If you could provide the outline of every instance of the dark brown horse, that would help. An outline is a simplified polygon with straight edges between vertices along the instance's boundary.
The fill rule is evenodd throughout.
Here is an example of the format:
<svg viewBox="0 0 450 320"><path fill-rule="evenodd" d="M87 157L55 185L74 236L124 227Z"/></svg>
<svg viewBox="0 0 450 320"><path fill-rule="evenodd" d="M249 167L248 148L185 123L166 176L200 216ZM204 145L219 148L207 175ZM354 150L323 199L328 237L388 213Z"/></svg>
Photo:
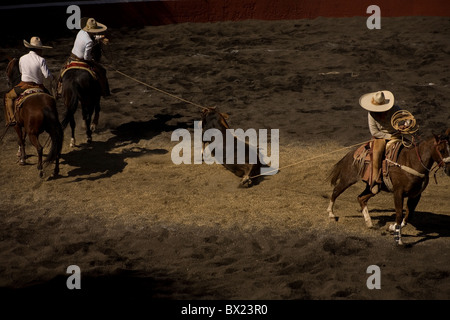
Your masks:
<svg viewBox="0 0 450 320"><path fill-rule="evenodd" d="M63 131L58 116L55 99L49 94L43 92L41 93L36 93L24 100L21 106L15 113L16 121L15 129L18 135L19 151L19 164L24 165L26 161L25 144L26 135L28 134L30 142L35 146L38 156L38 165L39 175L43 177L43 165L42 161L43 149L39 141L39 135L45 131L49 134L52 142L50 151L44 163L49 163L55 160L55 166L53 175L56 177L59 173L59 162L63 140ZM20 73L18 63L18 59L14 58L9 61L6 72L9 84L11 89L17 85L20 81Z"/></svg>
<svg viewBox="0 0 450 320"><path fill-rule="evenodd" d="M97 79L92 76L90 72L86 70L73 68L66 71L62 78L62 93L61 93L66 110L62 122L61 121L64 130L70 122L71 130L71 138L70 147L76 146L75 137L75 129L76 125L74 116L79 104L81 105L82 115L88 143L92 142L92 133L98 124L99 119L101 92L101 87ZM101 56L102 42L96 40L93 49L93 56L95 61L99 63Z"/></svg>
<svg viewBox="0 0 450 320"><path fill-rule="evenodd" d="M425 189L429 180L429 174L432 170L434 164L436 163L439 168L443 168L447 176L450 176L450 128L444 134L436 135L429 139L411 147L405 147L400 150L396 164L389 168L389 174L392 185L396 215L395 223L389 227L389 230L394 232L395 238L397 244L402 244L401 235L401 228L407 224L409 216L414 212L419 202L422 193ZM343 157L339 162L334 165L329 177L331 184L335 186L331 196L330 202L327 211L330 218L336 219L333 209L337 197L349 187L361 179L360 172L358 166L354 161L353 155L356 150L351 150L348 154ZM367 205L368 200L375 195L370 190L369 184L366 181L366 188L358 197L358 201L361 207L367 226L372 228L372 224ZM404 198L408 198L407 203L406 214L403 215ZM390 191L383 182L382 190L386 191Z"/></svg>

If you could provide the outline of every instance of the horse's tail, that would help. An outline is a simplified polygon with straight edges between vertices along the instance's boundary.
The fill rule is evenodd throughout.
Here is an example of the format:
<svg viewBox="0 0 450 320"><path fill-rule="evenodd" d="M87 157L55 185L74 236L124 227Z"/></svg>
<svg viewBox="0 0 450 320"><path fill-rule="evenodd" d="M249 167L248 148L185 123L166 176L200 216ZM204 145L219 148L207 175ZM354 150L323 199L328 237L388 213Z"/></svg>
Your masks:
<svg viewBox="0 0 450 320"><path fill-rule="evenodd" d="M62 148L63 142L63 130L60 122L58 116L56 106L53 108L44 108L43 113L44 111L44 117L46 126L45 129L49 134L52 142L50 151L45 161L47 163L51 162L55 160L60 156Z"/></svg>
<svg viewBox="0 0 450 320"><path fill-rule="evenodd" d="M64 118L61 123L63 130L65 129L70 121L73 117L75 113L78 106L79 99L78 94L77 85L74 81L69 85L72 87L65 89L67 88L63 88L63 90L70 90L70 99L67 104L66 100L65 102L66 108L66 112Z"/></svg>
<svg viewBox="0 0 450 320"><path fill-rule="evenodd" d="M348 177L350 175L354 176L359 174L356 166L354 166L353 155L356 150L352 149L339 161L334 165L327 178L327 181L330 181L331 185L335 186L338 182L338 181Z"/></svg>

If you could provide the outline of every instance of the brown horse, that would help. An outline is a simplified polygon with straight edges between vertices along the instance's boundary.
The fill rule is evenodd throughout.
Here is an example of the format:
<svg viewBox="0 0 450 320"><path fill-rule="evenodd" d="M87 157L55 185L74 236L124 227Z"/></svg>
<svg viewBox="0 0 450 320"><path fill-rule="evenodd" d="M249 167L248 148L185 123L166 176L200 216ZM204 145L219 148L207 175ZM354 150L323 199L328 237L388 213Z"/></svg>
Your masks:
<svg viewBox="0 0 450 320"><path fill-rule="evenodd" d="M242 178L239 187L247 186L251 186L260 182L262 179L260 175L260 170L263 165L260 160L260 155L258 151L256 162L250 160L250 151L252 147L245 141L245 159L244 163L238 163L237 154L237 137L233 136L234 142L233 144L234 148L234 159L233 163L228 163L228 161L222 161L224 167L232 172L237 176ZM202 131L204 132L209 129L218 129L221 133L225 142L226 132L230 128L227 122L228 116L227 114L219 112L218 108L212 107L208 108L204 108L202 112ZM203 142L202 152L207 143L208 142ZM252 179L253 176L258 176L258 179ZM214 156L214 150L212 155Z"/></svg>
<svg viewBox="0 0 450 320"><path fill-rule="evenodd" d="M15 129L18 135L19 151L19 162L22 166L26 163L25 142L26 135L28 134L30 142L35 146L38 156L38 165L39 175L43 177L43 165L42 161L43 149L39 141L39 135L45 131L49 134L52 142L50 151L44 163L49 163L55 160L54 177L58 176L59 172L59 161L61 153L63 140L63 131L58 116L55 99L51 95L41 92L32 95L24 100L21 106L15 113L16 121ZM9 61L6 71L9 85L11 89L17 85L20 81L20 73L18 63L18 59L14 58Z"/></svg>
<svg viewBox="0 0 450 320"><path fill-rule="evenodd" d="M429 139L413 146L401 148L396 164L389 168L389 176L392 183L392 189L396 213L395 223L389 227L389 230L394 232L394 236L397 244L402 244L401 235L401 228L407 224L409 216L414 212L419 202L422 193L425 189L429 180L429 174L432 170L434 164L437 163L439 168L443 168L447 176L450 176L450 128L444 134L436 135ZM329 176L330 183L335 186L332 193L327 211L330 218L337 219L334 213L333 208L337 197L349 187L354 184L362 178L358 166L354 161L353 157L355 150L352 150L339 161L335 164ZM373 227L367 206L368 200L375 195L371 191L368 183L366 182L366 188L358 197L358 201L368 227ZM407 203L406 213L403 217L403 206L405 198L408 198ZM388 187L383 182L382 191L390 191Z"/></svg>

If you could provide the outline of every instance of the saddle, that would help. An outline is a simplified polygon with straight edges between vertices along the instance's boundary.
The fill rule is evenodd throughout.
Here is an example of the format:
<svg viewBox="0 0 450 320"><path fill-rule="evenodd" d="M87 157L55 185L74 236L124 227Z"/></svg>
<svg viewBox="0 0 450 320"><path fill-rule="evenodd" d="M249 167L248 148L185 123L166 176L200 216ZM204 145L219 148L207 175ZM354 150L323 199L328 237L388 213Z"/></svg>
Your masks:
<svg viewBox="0 0 450 320"><path fill-rule="evenodd" d="M370 186L372 183L372 157L373 139L367 143L361 146L354 152L353 157L354 161L353 162L358 168L358 172L363 181L367 182ZM396 162L401 149L403 145L401 140L393 139L388 142L386 146L384 159L383 159L381 168L383 180L384 183L389 190L392 190L392 183L389 176L389 169L392 165L392 162Z"/></svg>
<svg viewBox="0 0 450 320"><path fill-rule="evenodd" d="M25 100L32 96L36 94L45 93L45 92L41 87L35 86L37 87L31 87L22 92L15 100L15 108L18 109L21 107Z"/></svg>
<svg viewBox="0 0 450 320"><path fill-rule="evenodd" d="M61 80L65 72L71 69L80 69L85 70L89 72L93 78L97 80L97 75L93 68L86 62L85 62L78 60L72 60L67 63L66 64L63 68L60 75L60 78Z"/></svg>

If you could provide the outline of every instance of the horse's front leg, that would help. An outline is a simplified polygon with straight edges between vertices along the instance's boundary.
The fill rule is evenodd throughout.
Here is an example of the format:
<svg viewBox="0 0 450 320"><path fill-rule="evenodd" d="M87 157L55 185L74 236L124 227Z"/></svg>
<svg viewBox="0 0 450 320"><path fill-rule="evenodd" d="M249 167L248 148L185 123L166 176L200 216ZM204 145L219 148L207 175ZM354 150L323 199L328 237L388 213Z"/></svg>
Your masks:
<svg viewBox="0 0 450 320"><path fill-rule="evenodd" d="M394 239L397 245L403 245L401 233L402 224L403 220L403 211L404 197L401 191L398 191L394 193L394 201L396 212L396 219L395 223L396 224L390 225L389 230L394 232Z"/></svg>
<svg viewBox="0 0 450 320"><path fill-rule="evenodd" d="M407 203L407 207L405 216L402 223L402 227L406 226L409 220L410 215L413 214L414 214L416 208L420 200L421 196L421 194L413 198L409 197L408 198Z"/></svg>
<svg viewBox="0 0 450 320"><path fill-rule="evenodd" d="M75 127L76 125L75 120L73 115L72 114L69 121L71 129L71 136L70 147L76 147L75 134Z"/></svg>
<svg viewBox="0 0 450 320"><path fill-rule="evenodd" d="M17 155L19 158L19 160L18 161L20 165L25 165L26 161L25 145L25 141L22 129L19 125L15 125L15 127L14 127L18 136L18 143L19 147Z"/></svg>
<svg viewBox="0 0 450 320"><path fill-rule="evenodd" d="M98 124L99 120L100 104L97 104L94 110L94 117L92 121L91 128L92 132L95 132L96 128Z"/></svg>
<svg viewBox="0 0 450 320"><path fill-rule="evenodd" d="M91 121L92 117L90 114L86 116L85 123L86 133L87 139L87 143L91 143L92 142L92 138Z"/></svg>

